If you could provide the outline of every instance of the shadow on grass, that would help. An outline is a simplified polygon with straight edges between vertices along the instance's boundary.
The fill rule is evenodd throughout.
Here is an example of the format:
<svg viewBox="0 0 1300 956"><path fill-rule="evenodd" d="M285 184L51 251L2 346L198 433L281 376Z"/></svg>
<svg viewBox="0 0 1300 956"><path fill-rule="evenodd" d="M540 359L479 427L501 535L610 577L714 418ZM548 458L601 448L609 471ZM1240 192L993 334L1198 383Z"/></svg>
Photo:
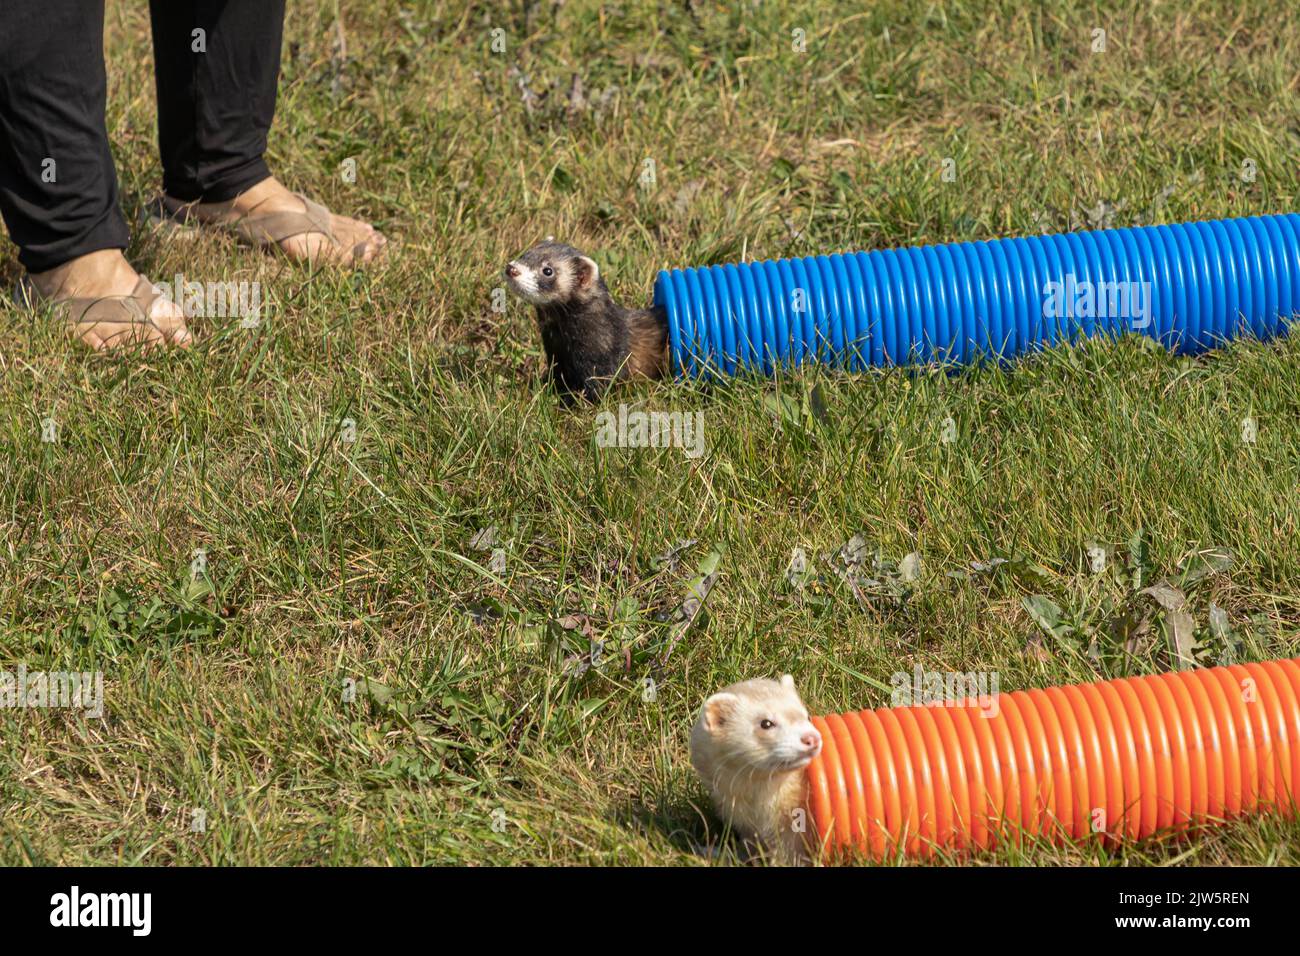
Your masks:
<svg viewBox="0 0 1300 956"><path fill-rule="evenodd" d="M664 840L674 849L703 863L730 866L761 863L760 854L725 825L707 807L707 802L680 798L666 798L663 802L653 803L643 800L627 800L616 805L612 814L613 822L656 842Z"/></svg>

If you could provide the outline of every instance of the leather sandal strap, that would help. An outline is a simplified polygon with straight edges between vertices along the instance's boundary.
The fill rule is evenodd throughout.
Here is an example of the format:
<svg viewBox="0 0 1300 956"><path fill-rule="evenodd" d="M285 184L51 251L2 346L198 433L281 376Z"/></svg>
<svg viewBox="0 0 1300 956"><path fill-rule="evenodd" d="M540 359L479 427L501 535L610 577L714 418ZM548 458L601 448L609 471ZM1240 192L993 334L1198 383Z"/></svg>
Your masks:
<svg viewBox="0 0 1300 956"><path fill-rule="evenodd" d="M52 301L51 305L56 315L61 319L73 325L92 324L154 324L149 316L150 310L159 293L147 278L140 276L131 294L126 296L86 297L76 297Z"/></svg>
<svg viewBox="0 0 1300 956"><path fill-rule="evenodd" d="M314 233L322 234L332 243L337 243L332 230L331 213L323 206L298 193L292 194L304 204L304 211L278 211L259 214L255 212L238 219L228 225L242 238L253 245L274 244L295 236Z"/></svg>

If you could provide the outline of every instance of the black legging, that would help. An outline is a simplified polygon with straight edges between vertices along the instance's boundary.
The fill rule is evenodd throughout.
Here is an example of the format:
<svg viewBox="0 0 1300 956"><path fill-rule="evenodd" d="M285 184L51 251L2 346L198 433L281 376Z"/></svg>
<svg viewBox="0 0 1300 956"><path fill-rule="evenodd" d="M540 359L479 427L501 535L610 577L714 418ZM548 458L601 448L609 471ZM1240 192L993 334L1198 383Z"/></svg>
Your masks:
<svg viewBox="0 0 1300 956"><path fill-rule="evenodd" d="M119 206L117 180L105 126L106 81L103 54L104 0L1 0L0 5L0 212L27 271L42 272L92 251L127 247L128 229ZM150 0L164 191L178 200L228 200L271 175L263 158L275 106L285 0Z"/></svg>

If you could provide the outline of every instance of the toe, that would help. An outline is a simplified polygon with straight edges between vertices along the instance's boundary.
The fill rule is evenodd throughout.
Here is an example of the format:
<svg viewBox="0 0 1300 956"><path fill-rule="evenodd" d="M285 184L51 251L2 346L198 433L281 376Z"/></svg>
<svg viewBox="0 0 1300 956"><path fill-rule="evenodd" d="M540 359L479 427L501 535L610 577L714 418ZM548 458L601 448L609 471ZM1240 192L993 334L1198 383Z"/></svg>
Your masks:
<svg viewBox="0 0 1300 956"><path fill-rule="evenodd" d="M152 326L150 338L179 345L188 345L193 338L187 326L183 310L171 300L163 298L154 299L150 309L149 318Z"/></svg>
<svg viewBox="0 0 1300 956"><path fill-rule="evenodd" d="M386 237L381 233L372 229L370 234L362 245L360 258L354 252L354 260L366 264L371 263L379 259L384 255L388 243Z"/></svg>

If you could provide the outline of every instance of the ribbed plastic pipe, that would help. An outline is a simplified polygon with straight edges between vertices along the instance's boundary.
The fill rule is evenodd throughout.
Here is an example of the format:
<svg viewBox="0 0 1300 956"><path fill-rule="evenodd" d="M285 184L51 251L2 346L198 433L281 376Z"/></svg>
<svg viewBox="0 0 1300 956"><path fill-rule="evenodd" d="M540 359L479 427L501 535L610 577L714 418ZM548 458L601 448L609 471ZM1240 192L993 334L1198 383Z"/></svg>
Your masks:
<svg viewBox="0 0 1300 956"><path fill-rule="evenodd" d="M1300 775L1300 658L1006 693L956 706L908 706L812 718L824 738L823 753L807 768L813 818L823 847L831 853L851 851L877 858L899 855L927 858L937 850L991 849L1029 837L1056 843L1102 834L1107 841L1139 840L1157 833L1269 811L1294 814Z"/></svg>
<svg viewBox="0 0 1300 956"><path fill-rule="evenodd" d="M662 271L655 282L654 303L667 314L672 362L679 375L762 373L812 360L850 369L911 363L969 363L985 358L1010 358L1066 339L1136 332L1156 339L1175 351L1190 353L1213 347L1244 333L1264 339L1281 332L1300 307L1300 215L1288 214L947 244Z"/></svg>

